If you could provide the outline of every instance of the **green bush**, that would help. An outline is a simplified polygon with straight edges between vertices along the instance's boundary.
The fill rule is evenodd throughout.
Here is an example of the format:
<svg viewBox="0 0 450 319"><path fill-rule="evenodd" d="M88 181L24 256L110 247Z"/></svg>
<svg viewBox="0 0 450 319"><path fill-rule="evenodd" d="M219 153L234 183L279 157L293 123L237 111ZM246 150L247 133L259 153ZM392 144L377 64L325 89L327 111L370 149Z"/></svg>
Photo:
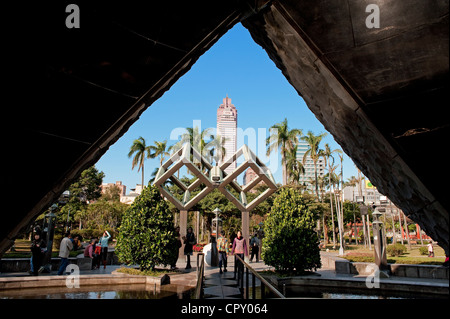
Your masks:
<svg viewBox="0 0 450 319"><path fill-rule="evenodd" d="M128 264L138 264L141 270L152 270L158 265L168 265L177 259L179 250L177 246L173 222L173 217L168 205L156 187L149 184L136 199L129 209L125 213L122 219L122 224L119 230L119 234L117 239L116 252L120 260Z"/></svg>
<svg viewBox="0 0 450 319"><path fill-rule="evenodd" d="M421 255L428 255L428 248L425 246L423 246L419 248L419 251Z"/></svg>
<svg viewBox="0 0 450 319"><path fill-rule="evenodd" d="M389 256L399 256L405 253L406 253L407 249L406 246L398 243L392 245L388 245L386 249Z"/></svg>
<svg viewBox="0 0 450 319"><path fill-rule="evenodd" d="M300 273L306 270L310 270L320 268L321 264L320 256L319 241L318 237L314 229L315 225L314 214L309 208L309 202L299 193L293 189L289 188L283 188L275 199L271 211L268 215L264 225L265 237L263 241L262 253L265 263L275 267L277 271L284 271Z"/></svg>

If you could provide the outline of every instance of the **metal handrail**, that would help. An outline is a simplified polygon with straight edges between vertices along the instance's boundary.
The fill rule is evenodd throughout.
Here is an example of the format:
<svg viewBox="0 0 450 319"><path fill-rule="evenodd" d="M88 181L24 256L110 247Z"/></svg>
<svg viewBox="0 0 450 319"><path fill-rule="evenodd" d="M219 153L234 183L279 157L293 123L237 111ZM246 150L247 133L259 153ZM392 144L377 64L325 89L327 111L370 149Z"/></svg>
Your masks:
<svg viewBox="0 0 450 319"><path fill-rule="evenodd" d="M198 253L197 256L197 282L194 294L194 299L201 299L203 288L204 267L204 254L202 253ZM199 264L199 260L200 258L200 262Z"/></svg>
<svg viewBox="0 0 450 319"><path fill-rule="evenodd" d="M256 299L256 294L255 277L259 279L261 283L261 299L265 299L265 287L266 287L279 298L285 299L286 297L280 292L271 284L265 279L255 270L247 263L241 258L237 255L235 255L238 260L243 264L246 269L246 286L245 295L246 299L249 299L249 270L252 274L252 295L253 299ZM238 276L237 280L240 281L241 289L243 289L243 268L238 267Z"/></svg>

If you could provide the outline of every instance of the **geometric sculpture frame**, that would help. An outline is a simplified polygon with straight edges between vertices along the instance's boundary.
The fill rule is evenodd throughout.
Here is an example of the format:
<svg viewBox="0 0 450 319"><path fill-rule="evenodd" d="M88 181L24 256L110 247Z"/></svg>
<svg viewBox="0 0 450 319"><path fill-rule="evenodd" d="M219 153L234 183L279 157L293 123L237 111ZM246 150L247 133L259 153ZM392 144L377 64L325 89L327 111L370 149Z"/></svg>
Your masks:
<svg viewBox="0 0 450 319"><path fill-rule="evenodd" d="M213 166L206 160L193 148L187 142L165 162L159 169L155 178L154 184L159 188L160 192L180 210L187 211L210 192L214 189L214 185L210 180L190 159L191 155L200 163L210 171ZM197 178L191 185L187 186L176 177L175 174L182 166L186 166ZM171 180L176 185L185 192L182 201L178 200L164 185L167 180ZM202 183L203 183L207 186L198 194L194 198L190 199L190 193Z"/></svg>
<svg viewBox="0 0 450 319"><path fill-rule="evenodd" d="M190 146L189 143L185 143L182 148L175 152L166 162L162 164L157 173L154 184L159 188L160 192L180 210L187 211L207 195L211 191L216 188L241 211L245 211L249 212L278 189L270 171L246 145L244 145L226 161L219 166L223 178L220 183L213 182L209 177L209 173L213 166L195 149ZM187 186L174 175L182 166L186 166L197 178L191 185ZM256 173L257 177L246 185L240 186L234 179L249 167ZM261 180L269 187L249 204L247 201L246 193L259 183ZM169 180L185 192L182 201L179 200L163 185ZM236 162L242 155L245 159L232 173L228 174L224 171L231 163ZM192 199L190 196L191 192L198 187L202 182L206 187ZM189 159L192 155L196 162L207 168L207 176ZM225 187L229 185L240 195L238 199Z"/></svg>
<svg viewBox="0 0 450 319"><path fill-rule="evenodd" d="M223 175L223 181L218 185L218 189L241 211L247 211L249 212L277 190L277 187L274 179L270 171L251 150L245 143L238 151L225 162L220 165L220 169ZM265 191L248 204L247 200L246 193L256 186L261 180L269 187ZM256 173L257 177L247 184L242 186L235 182L236 177L249 168L252 168L255 173ZM244 161L232 172L228 176L224 170L231 164L238 161L238 160L242 156L244 157ZM231 186L240 196L240 198L236 198L233 194L226 189L227 185Z"/></svg>

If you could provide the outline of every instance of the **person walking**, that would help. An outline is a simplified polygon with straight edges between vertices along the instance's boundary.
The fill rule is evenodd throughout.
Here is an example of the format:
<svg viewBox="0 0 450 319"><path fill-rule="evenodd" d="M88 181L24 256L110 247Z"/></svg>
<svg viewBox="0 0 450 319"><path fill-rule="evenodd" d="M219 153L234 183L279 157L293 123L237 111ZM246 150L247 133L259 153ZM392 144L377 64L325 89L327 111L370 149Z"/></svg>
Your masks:
<svg viewBox="0 0 450 319"><path fill-rule="evenodd" d="M108 252L108 242L111 237L111 236L107 230L105 230L102 237L100 239L99 243L101 247L101 258L103 262L104 268L105 269L106 269L106 265Z"/></svg>
<svg viewBox="0 0 450 319"><path fill-rule="evenodd" d="M100 264L102 257L102 248L100 244L98 243L98 239L95 239L94 245L93 248L93 257L94 255L93 262L93 270L98 269L100 268Z"/></svg>
<svg viewBox="0 0 450 319"><path fill-rule="evenodd" d="M71 234L68 232L66 232L63 239L62 240L60 245L59 256L61 258L60 265L58 270L57 275L62 275L65 271L65 270L68 265L68 259L70 252L73 248L73 244L71 238Z"/></svg>
<svg viewBox="0 0 450 319"><path fill-rule="evenodd" d="M31 248L32 255L33 271L33 275L38 276L39 272L40 267L41 268L43 261L44 256L47 246L46 247L46 242L41 238L41 234L40 232L36 232L34 236L34 240L32 241Z"/></svg>
<svg viewBox="0 0 450 319"><path fill-rule="evenodd" d="M251 252L250 262L254 261L253 260L253 258L256 254L256 262L259 262L259 240L257 236L257 233L255 233L250 242Z"/></svg>
<svg viewBox="0 0 450 319"><path fill-rule="evenodd" d="M187 259L186 269L188 269L192 268L190 262L190 256L194 255L193 254L193 245L197 244L196 243L195 235L193 233L192 227L187 228L187 232L186 236L183 236L183 240L185 245L184 249L184 253Z"/></svg>
<svg viewBox="0 0 450 319"><path fill-rule="evenodd" d="M177 248L176 253L176 257L174 253L173 259L171 263L171 270L175 270L177 269L176 264L179 254L179 250L182 246L182 244L180 236L180 227L176 227L175 230L174 235L176 239L176 246Z"/></svg>
<svg viewBox="0 0 450 319"><path fill-rule="evenodd" d="M248 257L248 251L247 244L246 240L242 237L242 235L241 231L238 231L237 236L234 240L233 243L232 247L231 254L235 255L235 259L234 275L233 279L236 279L236 274L238 270L239 269L243 271L243 265L240 261L236 256L239 256L242 260L244 259L244 255Z"/></svg>
<svg viewBox="0 0 450 319"><path fill-rule="evenodd" d="M224 267L224 272L227 272L227 256L229 252L229 248L228 241L224 236L225 232L222 230L217 241L217 249L219 253L219 264L220 274L222 274L222 264Z"/></svg>
<svg viewBox="0 0 450 319"><path fill-rule="evenodd" d="M428 245L426 246L428 246L428 250L429 254L428 257L434 257L434 251L433 246L431 240Z"/></svg>

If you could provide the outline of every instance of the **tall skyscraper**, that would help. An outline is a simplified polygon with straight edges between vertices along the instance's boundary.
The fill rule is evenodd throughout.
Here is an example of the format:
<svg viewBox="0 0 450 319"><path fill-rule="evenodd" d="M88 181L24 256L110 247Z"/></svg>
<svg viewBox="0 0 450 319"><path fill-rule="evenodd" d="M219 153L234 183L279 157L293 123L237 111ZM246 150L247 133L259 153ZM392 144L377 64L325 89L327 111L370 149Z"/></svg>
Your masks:
<svg viewBox="0 0 450 319"><path fill-rule="evenodd" d="M310 182L315 180L315 176L314 167L313 161L309 155L306 157L306 161L303 165L305 170L305 173L301 175L300 180L300 184L306 184L310 190L314 190L316 188ZM299 141L297 148L297 159L302 163L304 155L308 150L310 146L305 142ZM322 178L325 174L325 168L324 161L322 157L320 157L317 163L317 176Z"/></svg>
<svg viewBox="0 0 450 319"><path fill-rule="evenodd" d="M224 146L225 152L224 161L225 161L234 154L237 150L237 110L235 106L231 104L231 100L227 95L223 100L223 104L220 105L217 111L217 135L224 139ZM236 167L236 162L230 164L225 171L229 175ZM223 163L220 159L219 165Z"/></svg>

